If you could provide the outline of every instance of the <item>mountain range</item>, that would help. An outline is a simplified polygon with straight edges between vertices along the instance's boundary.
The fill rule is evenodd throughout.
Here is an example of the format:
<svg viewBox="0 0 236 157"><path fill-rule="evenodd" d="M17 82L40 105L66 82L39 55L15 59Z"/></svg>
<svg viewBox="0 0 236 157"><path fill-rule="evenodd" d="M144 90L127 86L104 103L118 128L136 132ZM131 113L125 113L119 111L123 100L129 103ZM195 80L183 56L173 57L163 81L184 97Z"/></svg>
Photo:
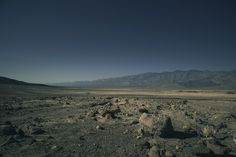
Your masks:
<svg viewBox="0 0 236 157"><path fill-rule="evenodd" d="M92 88L101 87L105 88L110 87L135 87L160 88L183 89L236 89L236 70L232 71L211 71L191 70L186 71L178 71L168 72L154 73L152 72L135 75L126 76L113 78L101 79L96 80L92 81L83 81L69 82L52 84L58 86L77 87Z"/></svg>

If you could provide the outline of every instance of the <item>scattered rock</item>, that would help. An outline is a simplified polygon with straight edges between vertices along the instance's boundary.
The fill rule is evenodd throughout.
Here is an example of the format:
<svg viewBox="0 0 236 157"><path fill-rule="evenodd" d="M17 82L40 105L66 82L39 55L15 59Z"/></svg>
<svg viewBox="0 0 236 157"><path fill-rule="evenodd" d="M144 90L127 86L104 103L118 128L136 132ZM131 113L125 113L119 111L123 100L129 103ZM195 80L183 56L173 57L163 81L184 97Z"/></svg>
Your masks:
<svg viewBox="0 0 236 157"><path fill-rule="evenodd" d="M40 128L36 128L32 130L31 134L35 135L44 134L46 131Z"/></svg>
<svg viewBox="0 0 236 157"><path fill-rule="evenodd" d="M109 118L107 117L112 118L116 118L116 114L120 112L120 108L115 108L117 109L105 110L100 114L104 117L106 117Z"/></svg>
<svg viewBox="0 0 236 157"><path fill-rule="evenodd" d="M5 121L4 124L7 125L11 125L13 124L9 121Z"/></svg>
<svg viewBox="0 0 236 157"><path fill-rule="evenodd" d="M210 154L210 150L204 145L204 141L200 140L199 140L196 145L193 145L190 149L191 154L194 156L201 156L201 154Z"/></svg>
<svg viewBox="0 0 236 157"><path fill-rule="evenodd" d="M128 132L128 130L126 130L122 133L125 134L129 133Z"/></svg>
<svg viewBox="0 0 236 157"><path fill-rule="evenodd" d="M174 157L175 155L170 151L166 151L165 153L165 157Z"/></svg>
<svg viewBox="0 0 236 157"><path fill-rule="evenodd" d="M152 128L156 127L154 125L154 117L153 119L152 115L145 113L143 113L139 119L139 123L146 127L154 129Z"/></svg>
<svg viewBox="0 0 236 157"><path fill-rule="evenodd" d="M16 135L17 134L16 129L17 128L12 125L4 125L2 129L1 130L2 134L5 135Z"/></svg>
<svg viewBox="0 0 236 157"><path fill-rule="evenodd" d="M90 111L85 115L88 117L95 117L97 113L98 115L98 112L96 111Z"/></svg>
<svg viewBox="0 0 236 157"><path fill-rule="evenodd" d="M143 128L139 128L137 131L139 135L144 135L144 129Z"/></svg>
<svg viewBox="0 0 236 157"><path fill-rule="evenodd" d="M103 127L99 125L97 125L96 128L98 130L104 130L104 127Z"/></svg>
<svg viewBox="0 0 236 157"><path fill-rule="evenodd" d="M236 135L234 133L233 138L233 142L236 143Z"/></svg>
<svg viewBox="0 0 236 157"><path fill-rule="evenodd" d="M142 137L143 136L140 135L136 136L136 139L141 139Z"/></svg>
<svg viewBox="0 0 236 157"><path fill-rule="evenodd" d="M20 142L13 137L11 137L7 139L7 141L2 144L1 143L1 147L12 143L18 142Z"/></svg>
<svg viewBox="0 0 236 157"><path fill-rule="evenodd" d="M85 140L84 136L80 136L79 139L81 140Z"/></svg>
<svg viewBox="0 0 236 157"><path fill-rule="evenodd" d="M52 150L56 149L58 147L56 146L52 146L51 149Z"/></svg>
<svg viewBox="0 0 236 157"><path fill-rule="evenodd" d="M151 146L149 142L145 142L142 146L142 149L147 149L151 148Z"/></svg>
<svg viewBox="0 0 236 157"><path fill-rule="evenodd" d="M206 144L208 149L209 149L216 155L227 155L225 154L229 153L229 149L228 148L214 143L212 144L207 141Z"/></svg>
<svg viewBox="0 0 236 157"><path fill-rule="evenodd" d="M139 111L141 113L149 113L147 109L143 108L140 108Z"/></svg>
<svg viewBox="0 0 236 157"><path fill-rule="evenodd" d="M22 129L18 129L18 131L17 131L19 136L21 137L25 137L25 133Z"/></svg>
<svg viewBox="0 0 236 157"><path fill-rule="evenodd" d="M151 139L147 142L149 142L151 146L159 145L158 144L158 140L156 139Z"/></svg>
<svg viewBox="0 0 236 157"><path fill-rule="evenodd" d="M38 123L42 123L44 120L42 118L38 117L37 117L33 120Z"/></svg>
<svg viewBox="0 0 236 157"><path fill-rule="evenodd" d="M219 131L220 129L227 128L227 125L225 123L221 123L216 126L216 131Z"/></svg>
<svg viewBox="0 0 236 157"><path fill-rule="evenodd" d="M138 124L140 122L138 120L135 120L131 121L130 125Z"/></svg>
<svg viewBox="0 0 236 157"><path fill-rule="evenodd" d="M148 152L148 156L151 157L160 157L159 150L157 146L155 146L151 147L151 148Z"/></svg>

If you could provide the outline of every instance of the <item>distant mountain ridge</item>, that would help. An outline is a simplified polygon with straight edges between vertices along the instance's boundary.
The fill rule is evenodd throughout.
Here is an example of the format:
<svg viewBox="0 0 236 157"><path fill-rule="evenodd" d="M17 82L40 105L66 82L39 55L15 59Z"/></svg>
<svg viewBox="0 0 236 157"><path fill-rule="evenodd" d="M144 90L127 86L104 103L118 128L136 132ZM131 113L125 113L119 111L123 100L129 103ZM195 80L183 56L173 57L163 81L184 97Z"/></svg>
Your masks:
<svg viewBox="0 0 236 157"><path fill-rule="evenodd" d="M37 86L48 86L50 85L40 84L34 83L30 83L26 82L13 79L5 77L0 76L0 85L22 85Z"/></svg>
<svg viewBox="0 0 236 157"><path fill-rule="evenodd" d="M178 71L168 72L154 73L152 72L135 75L126 76L113 78L102 79L91 81L81 81L64 83L53 84L59 86L80 87L86 87L90 88L95 87L151 87L158 88L189 89L236 89L236 70L232 71L206 71L194 70L182 71Z"/></svg>

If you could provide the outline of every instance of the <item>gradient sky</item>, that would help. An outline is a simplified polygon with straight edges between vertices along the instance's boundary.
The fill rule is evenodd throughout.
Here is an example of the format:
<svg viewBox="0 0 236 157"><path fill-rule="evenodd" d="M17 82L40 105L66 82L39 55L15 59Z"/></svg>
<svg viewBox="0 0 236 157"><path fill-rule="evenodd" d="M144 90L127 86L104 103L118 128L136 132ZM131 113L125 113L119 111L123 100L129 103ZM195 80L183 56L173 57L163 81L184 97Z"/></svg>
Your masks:
<svg viewBox="0 0 236 157"><path fill-rule="evenodd" d="M179 70L197 69L204 70L232 70L236 69L236 0L118 0L36 0L0 0L0 75L30 82L48 83L69 81L86 80L135 74L147 72L157 72Z"/></svg>

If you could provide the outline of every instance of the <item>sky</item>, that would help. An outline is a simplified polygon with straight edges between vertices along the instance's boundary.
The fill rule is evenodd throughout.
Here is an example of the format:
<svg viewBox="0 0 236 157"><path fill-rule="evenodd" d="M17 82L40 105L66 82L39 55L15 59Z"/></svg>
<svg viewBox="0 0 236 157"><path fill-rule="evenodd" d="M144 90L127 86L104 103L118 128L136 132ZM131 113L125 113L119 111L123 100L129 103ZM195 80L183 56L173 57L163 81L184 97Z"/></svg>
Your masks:
<svg viewBox="0 0 236 157"><path fill-rule="evenodd" d="M28 0L0 0L0 76L4 76L20 80L39 83L51 83L99 79L150 72L157 72L194 69L203 70L236 70L236 0L105 0L40 0L36 1Z"/></svg>

